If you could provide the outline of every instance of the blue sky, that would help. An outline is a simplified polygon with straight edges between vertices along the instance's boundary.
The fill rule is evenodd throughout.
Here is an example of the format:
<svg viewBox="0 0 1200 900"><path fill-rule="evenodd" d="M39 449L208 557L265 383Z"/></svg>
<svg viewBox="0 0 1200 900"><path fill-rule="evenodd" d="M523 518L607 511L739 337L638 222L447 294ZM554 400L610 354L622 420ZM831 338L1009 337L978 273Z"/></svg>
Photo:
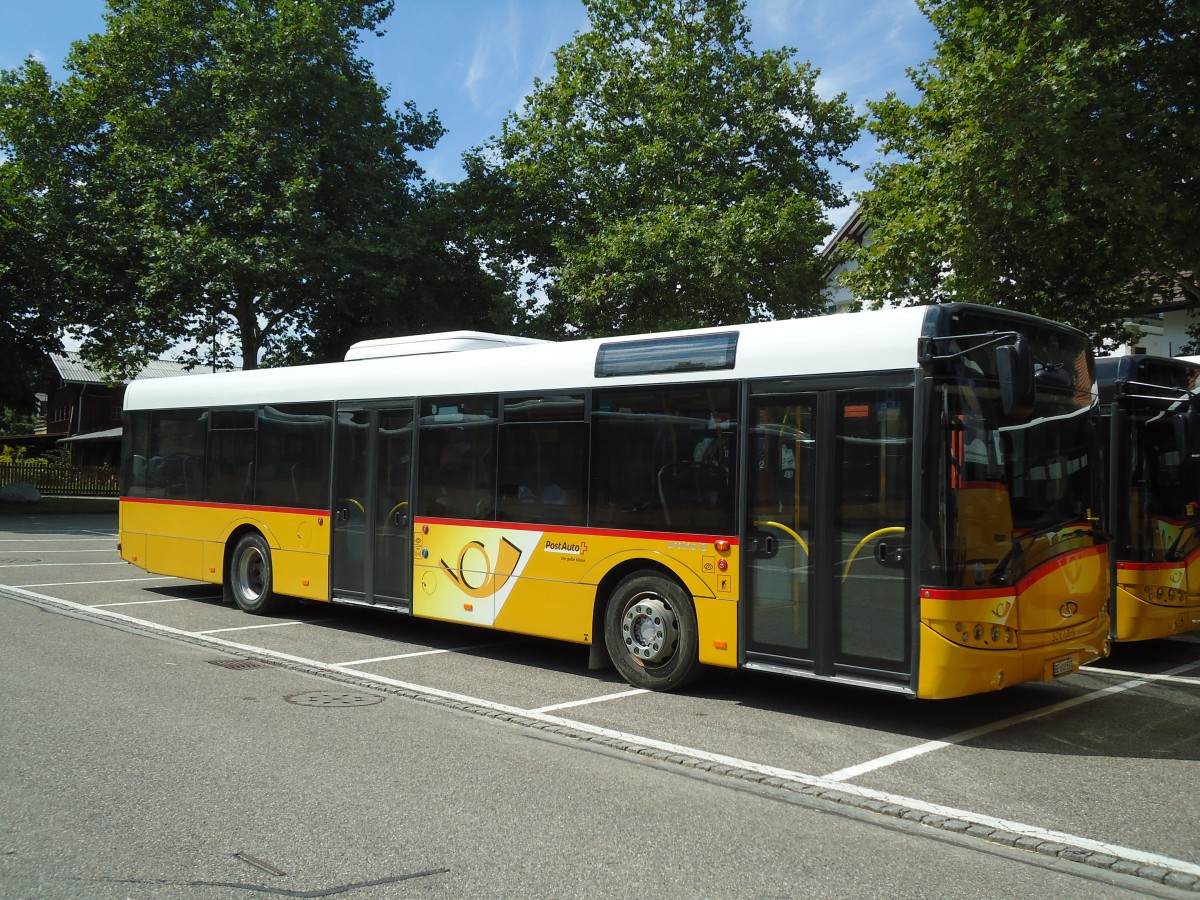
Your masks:
<svg viewBox="0 0 1200 900"><path fill-rule="evenodd" d="M395 106L411 99L422 113L436 109L448 132L436 148L420 156L421 163L432 178L453 182L462 176L461 154L497 133L504 116L519 108L535 77L553 76L552 52L588 24L580 0L397 0L384 37L365 36L359 52L373 64L377 81L389 86ZM882 98L890 89L911 100L916 95L904 71L932 57L934 32L912 0L748 0L746 7L753 45L759 50L787 46L797 49L796 59L808 61L822 71L817 90L826 99L842 91L858 110L865 111L865 100ZM58 78L70 43L103 29L104 0L0 0L0 69L16 68L29 54L41 59ZM854 148L850 157L864 169L878 157L874 141L867 135ZM837 177L850 192L867 187L862 169L854 173L840 171ZM850 211L832 211L830 220L839 225Z"/></svg>

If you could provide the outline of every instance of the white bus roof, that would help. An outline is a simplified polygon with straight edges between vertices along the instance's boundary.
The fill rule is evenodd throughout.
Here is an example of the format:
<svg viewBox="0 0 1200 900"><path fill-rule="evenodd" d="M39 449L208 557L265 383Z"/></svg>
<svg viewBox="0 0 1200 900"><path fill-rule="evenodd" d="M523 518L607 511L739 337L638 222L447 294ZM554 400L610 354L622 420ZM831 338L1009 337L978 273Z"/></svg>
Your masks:
<svg viewBox="0 0 1200 900"><path fill-rule="evenodd" d="M476 349L493 349L511 346L546 343L536 339L471 331L455 331L438 333L367 340L358 342L351 346L344 357L347 361L362 359L455 352Z"/></svg>
<svg viewBox="0 0 1200 900"><path fill-rule="evenodd" d="M341 400L358 400L502 392L525 392L653 383L718 381L739 378L796 376L915 369L918 365L918 342L929 306L894 309L653 334L559 342L538 342L517 338L514 345L487 341L489 349L363 357L344 362L199 375L131 383L125 396L125 409L198 408ZM597 378L594 370L600 345L681 336L734 333L738 334L735 368L666 375L637 375ZM445 334L428 337L445 341ZM406 339L418 347L420 340Z"/></svg>

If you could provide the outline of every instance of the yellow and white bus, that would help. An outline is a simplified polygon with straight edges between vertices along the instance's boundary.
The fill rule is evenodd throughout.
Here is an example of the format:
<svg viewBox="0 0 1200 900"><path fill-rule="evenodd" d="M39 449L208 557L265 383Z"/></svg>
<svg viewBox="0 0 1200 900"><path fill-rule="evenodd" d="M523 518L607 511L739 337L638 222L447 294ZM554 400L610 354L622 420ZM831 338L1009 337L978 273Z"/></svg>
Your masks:
<svg viewBox="0 0 1200 900"><path fill-rule="evenodd" d="M1109 493L1106 521L1115 541L1116 579L1111 619L1115 641L1140 641L1200 630L1200 450L1196 391L1200 383L1200 365L1186 360L1138 355L1096 360L1096 368L1109 464Z"/></svg>
<svg viewBox="0 0 1200 900"><path fill-rule="evenodd" d="M1108 652L1109 548L1096 519L1102 488L1093 362L1083 333L1033 317L957 304L571 342L542 342L467 333L367 342L338 363L134 382L126 395L120 553L146 571L224 585L226 597L251 614L269 612L283 596L358 605L590 645L590 665L613 664L631 684L659 691L682 687L708 666L744 668L883 689L923 698L957 697L1066 674Z"/></svg>

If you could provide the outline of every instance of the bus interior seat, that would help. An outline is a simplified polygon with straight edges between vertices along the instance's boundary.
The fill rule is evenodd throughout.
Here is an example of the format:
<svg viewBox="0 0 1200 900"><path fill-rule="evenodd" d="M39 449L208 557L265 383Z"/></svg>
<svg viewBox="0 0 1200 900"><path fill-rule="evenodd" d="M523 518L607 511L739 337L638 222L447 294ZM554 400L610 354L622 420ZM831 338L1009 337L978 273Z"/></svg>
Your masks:
<svg viewBox="0 0 1200 900"><path fill-rule="evenodd" d="M667 525L673 528L687 526L710 530L717 523L727 518L728 473L722 465L712 462L684 460L668 463L659 470L657 479L658 491Z"/></svg>

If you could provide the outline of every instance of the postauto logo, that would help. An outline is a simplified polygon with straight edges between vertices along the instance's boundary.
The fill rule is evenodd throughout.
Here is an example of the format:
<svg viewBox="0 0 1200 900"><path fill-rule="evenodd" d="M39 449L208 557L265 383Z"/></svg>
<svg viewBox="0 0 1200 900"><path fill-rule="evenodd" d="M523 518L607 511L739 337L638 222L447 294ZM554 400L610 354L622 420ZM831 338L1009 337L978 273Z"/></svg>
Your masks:
<svg viewBox="0 0 1200 900"><path fill-rule="evenodd" d="M586 554L588 547L587 542L557 541L559 540L545 539L542 550L545 552L562 553L579 555Z"/></svg>

